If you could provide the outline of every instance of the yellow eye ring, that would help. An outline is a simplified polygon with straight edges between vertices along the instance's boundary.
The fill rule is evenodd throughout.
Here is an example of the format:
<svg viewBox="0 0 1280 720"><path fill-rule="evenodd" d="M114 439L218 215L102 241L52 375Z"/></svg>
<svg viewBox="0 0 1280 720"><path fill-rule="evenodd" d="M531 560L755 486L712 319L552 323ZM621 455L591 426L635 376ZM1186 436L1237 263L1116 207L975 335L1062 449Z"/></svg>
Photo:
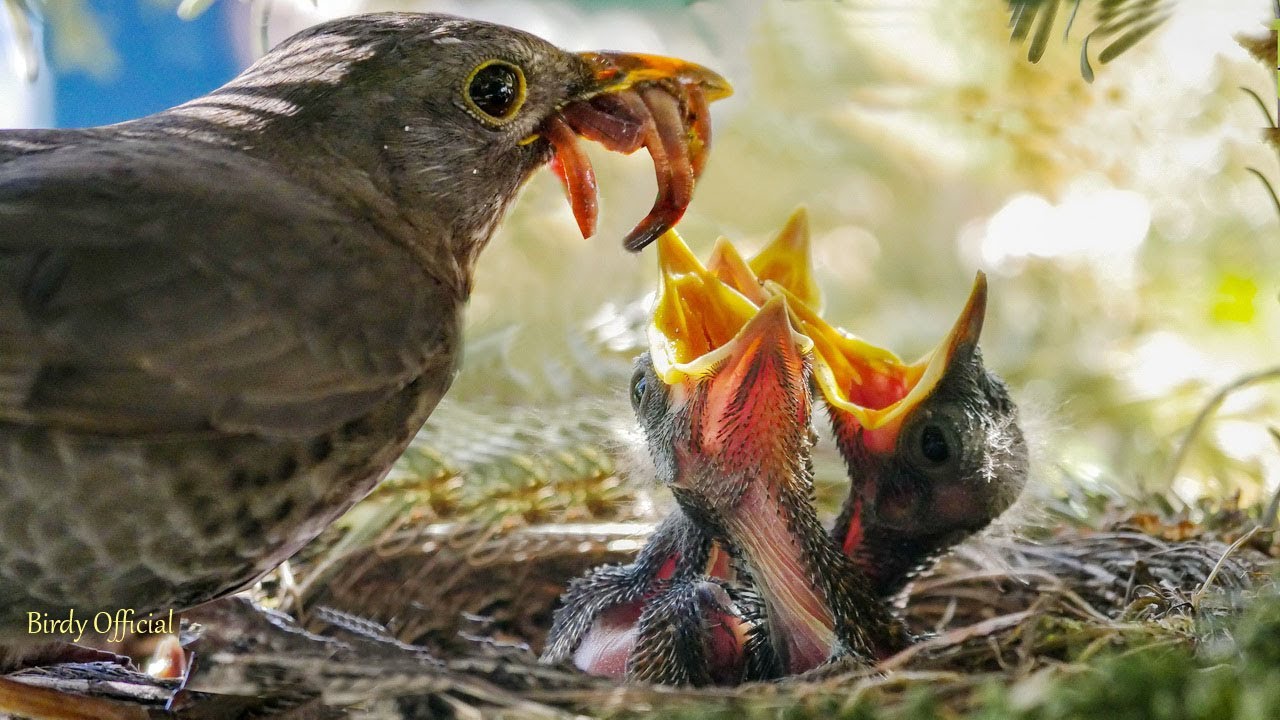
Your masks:
<svg viewBox="0 0 1280 720"><path fill-rule="evenodd" d="M477 66L467 77L462 88L462 97L469 112L479 120L491 126L499 126L513 119L526 100L527 86L524 74L520 67L507 61L490 59Z"/></svg>

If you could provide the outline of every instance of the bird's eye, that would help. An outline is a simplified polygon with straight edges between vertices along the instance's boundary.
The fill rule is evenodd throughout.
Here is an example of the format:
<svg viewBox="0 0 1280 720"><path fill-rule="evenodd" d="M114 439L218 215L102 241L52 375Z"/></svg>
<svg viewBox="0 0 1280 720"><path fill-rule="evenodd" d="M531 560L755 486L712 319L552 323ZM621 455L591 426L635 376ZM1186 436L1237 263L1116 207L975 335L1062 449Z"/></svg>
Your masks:
<svg viewBox="0 0 1280 720"><path fill-rule="evenodd" d="M519 66L501 60L488 60L475 68L467 79L464 89L464 97L467 105L480 120L493 125L499 125L511 119L524 103L526 96L526 80Z"/></svg>
<svg viewBox="0 0 1280 720"><path fill-rule="evenodd" d="M968 449L963 441L965 422L950 411L936 410L921 417L903 432L903 450L910 461L921 470L928 472L942 471L950 473L958 469L959 465L965 463Z"/></svg>
<svg viewBox="0 0 1280 720"><path fill-rule="evenodd" d="M920 435L920 453L923 458L931 463L938 465L945 464L950 457L951 452L945 432L937 425L930 424L923 428Z"/></svg>
<svg viewBox="0 0 1280 720"><path fill-rule="evenodd" d="M630 388L630 398L633 410L639 411L647 389L647 378L646 373L642 370L638 370L632 377Z"/></svg>

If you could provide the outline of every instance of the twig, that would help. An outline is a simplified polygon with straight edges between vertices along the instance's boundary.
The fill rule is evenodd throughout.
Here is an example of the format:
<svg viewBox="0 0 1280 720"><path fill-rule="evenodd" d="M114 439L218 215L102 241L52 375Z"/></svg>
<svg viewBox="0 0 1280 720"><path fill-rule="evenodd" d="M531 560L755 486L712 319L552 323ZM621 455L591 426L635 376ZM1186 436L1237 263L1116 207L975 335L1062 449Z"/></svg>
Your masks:
<svg viewBox="0 0 1280 720"><path fill-rule="evenodd" d="M851 689L835 686L823 689L820 693L830 697L843 699L840 710L849 711L863 703L873 690L886 690L898 687L910 687L917 684L930 683L936 686L949 682L963 682L968 678L962 673L943 671L913 671L901 670L891 674L863 679ZM819 693L807 693L811 695Z"/></svg>
<svg viewBox="0 0 1280 720"><path fill-rule="evenodd" d="M1096 655L1108 646L1115 639L1115 635L1111 634L1102 634L1095 638L1077 655L1073 658L1076 662L1081 663L1085 662Z"/></svg>
<svg viewBox="0 0 1280 720"><path fill-rule="evenodd" d="M1255 384L1280 379L1280 365L1243 376L1224 387L1214 394L1193 420L1182 440L1165 478L1165 487L1171 487L1189 454L1191 447L1211 417L1230 395L1239 390Z"/></svg>
<svg viewBox="0 0 1280 720"><path fill-rule="evenodd" d="M47 688L37 687L11 679L0 678L0 712L23 716L53 720L146 720L150 715L140 706L96 698L70 695Z"/></svg>
<svg viewBox="0 0 1280 720"><path fill-rule="evenodd" d="M943 613L935 623L934 628L934 633L941 632L954 619L958 605L958 600L954 596L949 599L946 607Z"/></svg>
<svg viewBox="0 0 1280 720"><path fill-rule="evenodd" d="M1105 624L1113 624L1116 622L1099 610L1073 590L1062 588L1057 591L1060 597L1072 601L1083 615Z"/></svg>
<svg viewBox="0 0 1280 720"><path fill-rule="evenodd" d="M1235 541L1222 555L1212 569L1199 589L1192 596L1191 603L1193 610L1198 609L1200 603L1217 576L1228 557L1242 545L1249 540L1260 530L1260 526L1255 526Z"/></svg>
<svg viewBox="0 0 1280 720"><path fill-rule="evenodd" d="M1032 618L1036 614L1031 610L1000 616L971 625L953 630L908 647L880 663L876 669L886 672L903 667L916 656L934 648L944 648L958 645L967 640L977 637L989 636L999 631L1016 626Z"/></svg>

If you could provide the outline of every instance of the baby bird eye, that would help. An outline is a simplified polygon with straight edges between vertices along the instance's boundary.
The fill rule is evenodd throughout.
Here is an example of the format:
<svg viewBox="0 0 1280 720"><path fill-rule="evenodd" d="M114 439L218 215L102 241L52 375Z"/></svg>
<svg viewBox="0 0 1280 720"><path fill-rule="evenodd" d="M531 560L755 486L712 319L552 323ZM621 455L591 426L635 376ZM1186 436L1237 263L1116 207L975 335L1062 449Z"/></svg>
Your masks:
<svg viewBox="0 0 1280 720"><path fill-rule="evenodd" d="M637 371L632 377L630 389L630 398L633 409L638 412L644 397L647 387L647 378L645 372L641 371Z"/></svg>
<svg viewBox="0 0 1280 720"><path fill-rule="evenodd" d="M899 456L915 470L924 473L933 480L958 479L967 473L975 472L980 466L983 449L981 438L982 428L973 422L964 407L951 402L937 402L915 412L915 416L904 425L895 448Z"/></svg>
<svg viewBox="0 0 1280 720"><path fill-rule="evenodd" d="M933 464L940 465L946 463L950 457L951 452L945 432L937 425L930 424L923 428L920 435L920 452L922 457Z"/></svg>
<svg viewBox="0 0 1280 720"><path fill-rule="evenodd" d="M496 125L510 120L524 103L526 95L526 83L524 75L518 66L499 60L488 60L475 68L468 77L464 89L464 98L468 107L484 122Z"/></svg>

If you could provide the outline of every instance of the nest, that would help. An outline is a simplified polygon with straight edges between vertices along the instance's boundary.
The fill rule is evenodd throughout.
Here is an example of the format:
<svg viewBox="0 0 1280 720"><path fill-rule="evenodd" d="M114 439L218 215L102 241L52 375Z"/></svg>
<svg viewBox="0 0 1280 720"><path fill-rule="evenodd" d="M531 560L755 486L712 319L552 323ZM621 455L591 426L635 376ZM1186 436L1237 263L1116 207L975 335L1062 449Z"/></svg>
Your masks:
<svg viewBox="0 0 1280 720"><path fill-rule="evenodd" d="M186 620L203 625L195 670L184 688L116 668L82 666L20 676L23 682L86 694L113 707L145 708L161 717L513 717L624 716L656 712L766 712L783 707L817 716L857 707L910 708L921 692L956 715L974 707L986 687L1070 672L1095 656L1148 647L1198 648L1218 633L1259 586L1274 553L1272 532L1258 530L1252 514L1231 506L1200 521L1118 514L1096 528L1064 523L1050 531L990 534L970 541L921 574L893 600L923 641L872 668L834 664L785 681L732 688L692 689L625 686L534 662L566 581L601 563L629 561L652 525L632 522L534 525L507 528L465 523L396 523L363 544L342 541L359 528L329 538L330 544L293 567L256 589L260 604L238 597L189 612Z"/></svg>

